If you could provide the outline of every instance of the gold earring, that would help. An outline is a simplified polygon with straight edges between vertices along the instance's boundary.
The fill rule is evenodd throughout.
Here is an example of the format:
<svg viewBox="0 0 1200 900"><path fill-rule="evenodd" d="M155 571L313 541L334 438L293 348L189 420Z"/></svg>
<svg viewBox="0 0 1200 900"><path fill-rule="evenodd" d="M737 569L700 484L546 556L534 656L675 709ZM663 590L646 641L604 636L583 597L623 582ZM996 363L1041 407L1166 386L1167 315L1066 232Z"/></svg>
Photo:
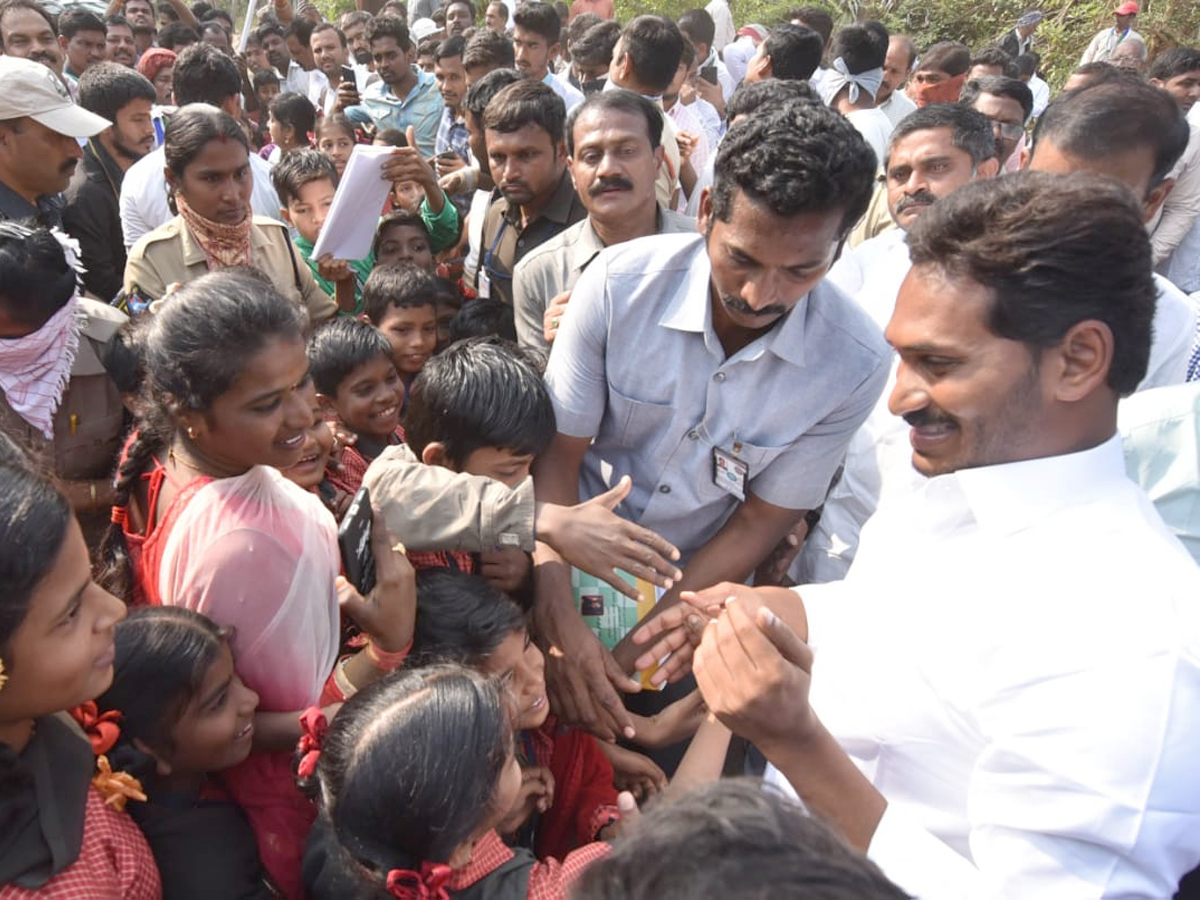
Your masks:
<svg viewBox="0 0 1200 900"><path fill-rule="evenodd" d="M195 430L193 427L189 426L186 431L189 440L195 440Z"/></svg>

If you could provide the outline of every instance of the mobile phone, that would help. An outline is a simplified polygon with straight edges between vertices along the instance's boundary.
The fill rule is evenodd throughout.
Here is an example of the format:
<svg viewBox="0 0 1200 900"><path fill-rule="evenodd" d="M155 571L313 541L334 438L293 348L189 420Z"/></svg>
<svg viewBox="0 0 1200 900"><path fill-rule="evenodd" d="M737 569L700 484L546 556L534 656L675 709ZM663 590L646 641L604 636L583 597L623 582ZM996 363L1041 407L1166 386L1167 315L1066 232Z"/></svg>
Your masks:
<svg viewBox="0 0 1200 900"><path fill-rule="evenodd" d="M351 84L356 84L356 75L354 69L349 66L345 65L341 67L341 78L342 80Z"/></svg>
<svg viewBox="0 0 1200 900"><path fill-rule="evenodd" d="M458 154L453 150L448 149L438 154L435 158L445 160L451 160L458 158Z"/></svg>
<svg viewBox="0 0 1200 900"><path fill-rule="evenodd" d="M371 546L372 528L372 510L368 488L363 486L355 494L338 530L338 543L344 572L347 579L363 596L367 594L374 588L376 579L375 564Z"/></svg>
<svg viewBox="0 0 1200 900"><path fill-rule="evenodd" d="M717 70L715 65L707 65L700 68L698 71L699 76L714 86L718 83Z"/></svg>

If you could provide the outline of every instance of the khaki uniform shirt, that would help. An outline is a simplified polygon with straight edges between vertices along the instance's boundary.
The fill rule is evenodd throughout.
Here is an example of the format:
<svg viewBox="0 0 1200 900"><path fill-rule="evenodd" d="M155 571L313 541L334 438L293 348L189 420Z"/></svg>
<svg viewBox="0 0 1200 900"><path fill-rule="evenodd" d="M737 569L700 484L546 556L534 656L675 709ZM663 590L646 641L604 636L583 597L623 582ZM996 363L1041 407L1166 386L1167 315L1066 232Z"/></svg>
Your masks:
<svg viewBox="0 0 1200 900"><path fill-rule="evenodd" d="M183 223L182 217L177 217L142 237L130 251L125 269L124 290L131 293L135 290L147 299L156 300L164 296L168 285L178 282L184 284L209 272L205 254ZM270 218L254 216L250 235L251 247L250 264L267 276L282 295L307 309L313 326L332 318L337 314L336 302L317 285L306 263L297 256L284 225Z"/></svg>

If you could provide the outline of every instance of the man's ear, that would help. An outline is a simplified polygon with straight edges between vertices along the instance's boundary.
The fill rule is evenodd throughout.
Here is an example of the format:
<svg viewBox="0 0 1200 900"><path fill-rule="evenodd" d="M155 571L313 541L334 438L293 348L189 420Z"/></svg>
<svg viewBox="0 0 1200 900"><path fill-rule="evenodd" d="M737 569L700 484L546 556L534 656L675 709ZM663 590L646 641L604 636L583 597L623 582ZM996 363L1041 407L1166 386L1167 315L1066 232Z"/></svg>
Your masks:
<svg viewBox="0 0 1200 900"><path fill-rule="evenodd" d="M421 454L422 462L427 465L448 468L452 468L449 463L444 443L435 441L426 445Z"/></svg>
<svg viewBox="0 0 1200 900"><path fill-rule="evenodd" d="M758 57L758 62L753 64L755 67L757 80L764 80L773 77L771 57L764 53Z"/></svg>
<svg viewBox="0 0 1200 900"><path fill-rule="evenodd" d="M1157 186L1149 192L1143 202L1143 207L1145 211L1145 220L1148 224L1152 220L1174 188L1176 183L1175 178L1166 178Z"/></svg>
<svg viewBox="0 0 1200 900"><path fill-rule="evenodd" d="M712 202L711 187L705 187L702 191L699 201L697 216L697 230L699 234L706 235L712 215Z"/></svg>
<svg viewBox="0 0 1200 900"><path fill-rule="evenodd" d="M981 178L990 178L999 174L1000 168L1000 163L997 157L993 157L979 164L976 168L977 176Z"/></svg>
<svg viewBox="0 0 1200 900"><path fill-rule="evenodd" d="M1112 331L1106 323L1093 319L1087 319L1079 322L1070 328L1053 352L1058 356L1058 366L1054 373L1056 377L1055 398L1062 402L1077 402L1084 399L1106 383L1113 360L1115 343Z"/></svg>

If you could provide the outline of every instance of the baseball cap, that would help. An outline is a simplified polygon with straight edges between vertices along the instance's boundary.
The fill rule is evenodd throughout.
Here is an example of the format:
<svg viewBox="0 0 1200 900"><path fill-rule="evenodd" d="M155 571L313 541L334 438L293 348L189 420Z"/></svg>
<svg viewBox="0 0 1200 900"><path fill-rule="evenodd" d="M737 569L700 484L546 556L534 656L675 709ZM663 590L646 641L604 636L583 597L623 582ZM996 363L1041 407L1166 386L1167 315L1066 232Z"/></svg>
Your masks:
<svg viewBox="0 0 1200 900"><path fill-rule="evenodd" d="M1133 0L1128 0L1128 2L1123 3L1113 10L1113 14L1124 16L1137 14L1139 11L1139 4Z"/></svg>
<svg viewBox="0 0 1200 900"><path fill-rule="evenodd" d="M59 134L77 138L94 136L112 124L108 120L76 105L58 75L45 65L22 58L3 55L0 59L0 82L5 86L0 95L0 121L28 117Z"/></svg>
<svg viewBox="0 0 1200 900"><path fill-rule="evenodd" d="M412 37L418 42L429 36L437 33L443 30L430 18L419 18L412 23L409 30Z"/></svg>

